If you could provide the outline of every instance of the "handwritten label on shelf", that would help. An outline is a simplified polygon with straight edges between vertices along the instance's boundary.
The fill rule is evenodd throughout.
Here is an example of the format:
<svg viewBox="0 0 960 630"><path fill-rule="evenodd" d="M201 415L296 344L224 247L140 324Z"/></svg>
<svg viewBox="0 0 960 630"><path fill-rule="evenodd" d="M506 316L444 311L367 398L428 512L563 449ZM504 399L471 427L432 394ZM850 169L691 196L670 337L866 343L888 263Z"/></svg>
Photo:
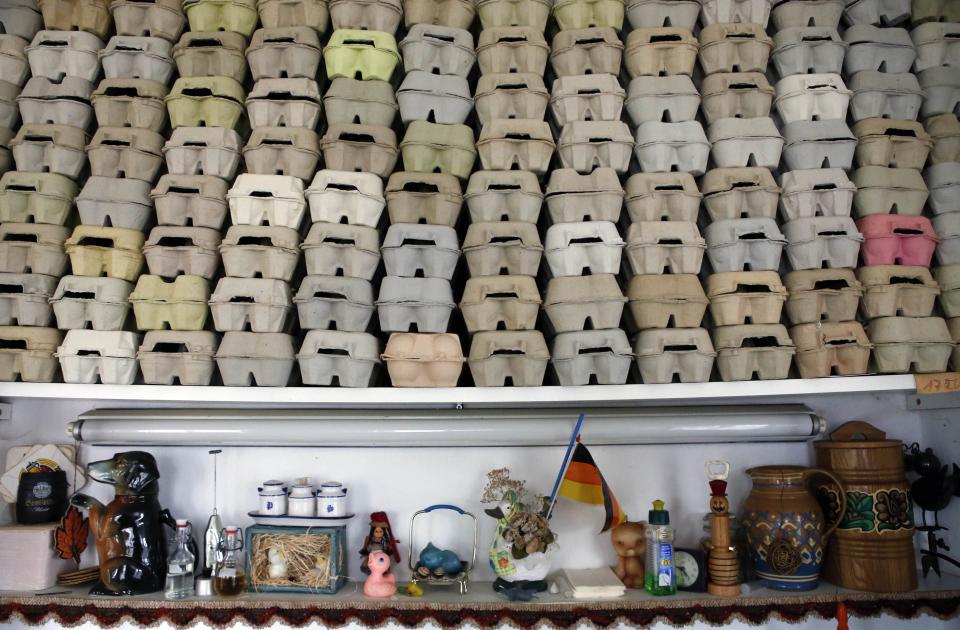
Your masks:
<svg viewBox="0 0 960 630"><path fill-rule="evenodd" d="M915 375L916 390L918 395L929 395L953 393L960 392L960 372L947 372L949 373L919 374Z"/></svg>

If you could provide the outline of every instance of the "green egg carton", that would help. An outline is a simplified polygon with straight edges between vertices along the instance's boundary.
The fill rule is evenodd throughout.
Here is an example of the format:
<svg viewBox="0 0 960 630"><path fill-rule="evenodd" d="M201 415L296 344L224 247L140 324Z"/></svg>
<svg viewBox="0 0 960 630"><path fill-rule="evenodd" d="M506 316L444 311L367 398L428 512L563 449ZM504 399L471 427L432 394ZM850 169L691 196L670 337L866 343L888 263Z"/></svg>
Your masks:
<svg viewBox="0 0 960 630"><path fill-rule="evenodd" d="M172 281L156 275L143 275L139 279L134 290L129 296L129 300L133 307L137 328L142 331L155 330L203 330L209 311L207 303L210 295L209 283L206 279L198 276L184 275L178 276Z"/></svg>
<svg viewBox="0 0 960 630"><path fill-rule="evenodd" d="M366 80L376 80L389 81L400 63L400 58L395 37L385 32L344 29L334 31L324 51L324 60L328 76L331 80L338 77L359 78Z"/></svg>
<svg viewBox="0 0 960 630"><path fill-rule="evenodd" d="M417 120L410 124L400 145L405 171L450 173L464 181L469 177L476 159L476 152L472 128L465 125L446 125Z"/></svg>
<svg viewBox="0 0 960 630"><path fill-rule="evenodd" d="M63 225L71 211L73 201L79 191L77 185L68 177L54 173L41 173L12 171L4 174L0 180L0 222L40 223Z"/></svg>
<svg viewBox="0 0 960 630"><path fill-rule="evenodd" d="M250 37L256 26L258 21L257 5L256 0L186 0L183 5L191 31L231 31L240 33L245 37Z"/></svg>
<svg viewBox="0 0 960 630"><path fill-rule="evenodd" d="M175 82L165 101L167 106L171 127L219 127L233 129L239 123L244 111L245 93L243 87L234 79L227 77L182 77Z"/></svg>

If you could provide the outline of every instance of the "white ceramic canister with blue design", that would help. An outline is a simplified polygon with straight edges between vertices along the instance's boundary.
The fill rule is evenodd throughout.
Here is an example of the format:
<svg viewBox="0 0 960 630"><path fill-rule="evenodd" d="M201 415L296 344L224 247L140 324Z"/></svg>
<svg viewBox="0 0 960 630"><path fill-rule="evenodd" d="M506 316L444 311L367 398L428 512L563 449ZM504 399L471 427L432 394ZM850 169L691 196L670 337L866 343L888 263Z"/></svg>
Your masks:
<svg viewBox="0 0 960 630"><path fill-rule="evenodd" d="M262 487L258 488L260 503L259 514L264 515L279 516L286 515L287 511L288 500L287 489L281 481L270 480L263 483Z"/></svg>

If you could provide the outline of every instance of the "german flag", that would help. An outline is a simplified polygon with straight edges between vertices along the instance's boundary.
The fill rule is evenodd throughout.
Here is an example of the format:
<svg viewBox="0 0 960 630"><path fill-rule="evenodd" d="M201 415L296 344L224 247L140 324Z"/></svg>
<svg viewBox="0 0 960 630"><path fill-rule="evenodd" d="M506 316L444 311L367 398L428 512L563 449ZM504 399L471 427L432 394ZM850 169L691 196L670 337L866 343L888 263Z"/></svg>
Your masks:
<svg viewBox="0 0 960 630"><path fill-rule="evenodd" d="M606 513L603 533L627 520L618 502L603 477L587 448L582 444L578 442L564 476L559 490L559 494L575 501L588 504L603 505Z"/></svg>

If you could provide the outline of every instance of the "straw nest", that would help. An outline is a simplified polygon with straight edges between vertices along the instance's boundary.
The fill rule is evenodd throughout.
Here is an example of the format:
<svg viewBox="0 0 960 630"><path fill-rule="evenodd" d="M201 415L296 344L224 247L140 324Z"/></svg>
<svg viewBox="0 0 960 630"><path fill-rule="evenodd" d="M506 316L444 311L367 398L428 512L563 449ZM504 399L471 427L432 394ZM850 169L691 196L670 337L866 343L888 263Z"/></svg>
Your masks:
<svg viewBox="0 0 960 630"><path fill-rule="evenodd" d="M253 535L251 561L251 577L254 587L271 587L294 586L310 588L325 588L329 586L332 577L330 572L331 536L323 533L285 534L271 534ZM287 569L287 577L275 578L269 575L270 564L269 549L275 549L286 559Z"/></svg>

